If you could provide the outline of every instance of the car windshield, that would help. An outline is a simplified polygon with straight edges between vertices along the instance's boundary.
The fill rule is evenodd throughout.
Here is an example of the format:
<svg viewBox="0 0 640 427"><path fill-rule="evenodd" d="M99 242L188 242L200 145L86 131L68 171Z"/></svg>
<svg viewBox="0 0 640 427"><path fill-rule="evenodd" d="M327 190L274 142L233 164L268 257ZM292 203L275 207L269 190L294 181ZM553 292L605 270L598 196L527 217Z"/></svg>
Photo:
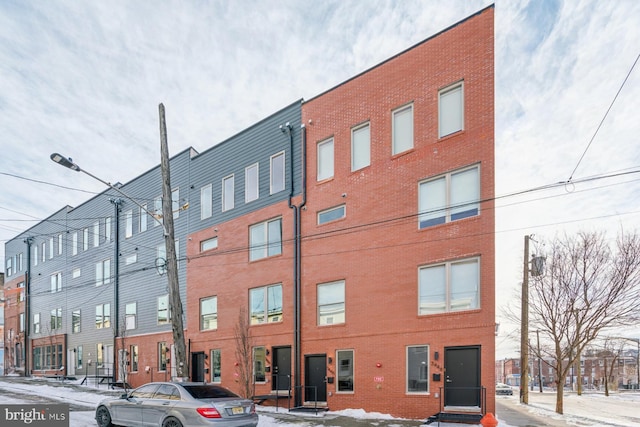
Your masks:
<svg viewBox="0 0 640 427"><path fill-rule="evenodd" d="M224 388L218 386L208 385L184 385L184 389L191 394L194 398L199 399L224 398L235 398L239 396L232 392Z"/></svg>

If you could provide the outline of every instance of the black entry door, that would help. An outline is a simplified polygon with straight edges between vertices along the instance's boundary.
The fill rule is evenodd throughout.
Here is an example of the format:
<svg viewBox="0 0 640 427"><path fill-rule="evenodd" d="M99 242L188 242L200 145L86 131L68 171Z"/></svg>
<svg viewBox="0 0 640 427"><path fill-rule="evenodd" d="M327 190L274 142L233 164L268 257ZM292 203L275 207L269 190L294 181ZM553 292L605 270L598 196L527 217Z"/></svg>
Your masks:
<svg viewBox="0 0 640 427"><path fill-rule="evenodd" d="M307 355L305 358L305 401L308 402L326 402L326 355Z"/></svg>
<svg viewBox="0 0 640 427"><path fill-rule="evenodd" d="M289 390L291 386L291 347L273 347L272 386L272 390Z"/></svg>
<svg viewBox="0 0 640 427"><path fill-rule="evenodd" d="M480 377L480 347L459 347L445 348L445 371L444 406L467 406L480 407L481 386Z"/></svg>
<svg viewBox="0 0 640 427"><path fill-rule="evenodd" d="M205 353L203 352L191 353L191 380L195 382L204 382L204 369Z"/></svg>

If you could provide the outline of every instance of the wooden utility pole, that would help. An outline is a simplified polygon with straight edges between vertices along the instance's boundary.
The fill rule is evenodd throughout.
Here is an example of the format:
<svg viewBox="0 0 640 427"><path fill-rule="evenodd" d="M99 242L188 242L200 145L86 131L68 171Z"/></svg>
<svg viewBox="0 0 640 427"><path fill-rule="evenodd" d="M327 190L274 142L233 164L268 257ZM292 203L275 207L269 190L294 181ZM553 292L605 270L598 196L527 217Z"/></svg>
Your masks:
<svg viewBox="0 0 640 427"><path fill-rule="evenodd" d="M187 360L183 321L183 308L180 293L175 245L172 197L172 189L170 179L170 172L165 115L163 103L159 104L161 152L161 167L163 186L162 206L166 252L166 270L168 278L169 296L169 304L175 353L171 365L176 368L176 379L187 379L189 374Z"/></svg>
<svg viewBox="0 0 640 427"><path fill-rule="evenodd" d="M521 302L521 360L520 366L521 370L520 383L520 399L521 403L528 404L528 354L529 350L528 345L528 290L529 268L529 242L530 236L526 235L524 239L524 261L523 278L521 294L522 301Z"/></svg>

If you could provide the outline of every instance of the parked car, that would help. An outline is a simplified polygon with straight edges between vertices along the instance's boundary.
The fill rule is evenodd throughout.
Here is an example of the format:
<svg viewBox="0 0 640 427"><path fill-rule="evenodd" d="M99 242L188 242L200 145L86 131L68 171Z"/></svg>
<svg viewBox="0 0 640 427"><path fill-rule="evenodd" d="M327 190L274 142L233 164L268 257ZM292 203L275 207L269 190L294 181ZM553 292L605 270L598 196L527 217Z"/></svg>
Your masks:
<svg viewBox="0 0 640 427"><path fill-rule="evenodd" d="M496 394L499 395L513 395L513 390L509 385L501 383L497 383L496 386Z"/></svg>
<svg viewBox="0 0 640 427"><path fill-rule="evenodd" d="M255 406L252 401L240 397L231 391L217 385L188 382L152 382L144 385L118 398L104 399L97 405L95 418L99 427L126 426L182 427L197 426L254 427L258 424L258 416L255 411Z"/></svg>

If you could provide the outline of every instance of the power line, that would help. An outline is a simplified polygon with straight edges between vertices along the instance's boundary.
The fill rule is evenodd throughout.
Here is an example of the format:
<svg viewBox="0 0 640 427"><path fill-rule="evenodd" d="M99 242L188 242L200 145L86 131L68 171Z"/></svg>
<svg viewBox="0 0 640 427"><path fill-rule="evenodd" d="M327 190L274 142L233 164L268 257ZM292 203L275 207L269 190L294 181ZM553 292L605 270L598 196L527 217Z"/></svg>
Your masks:
<svg viewBox="0 0 640 427"><path fill-rule="evenodd" d="M574 175L579 166L587 152L594 140L599 130L603 124L625 84L631 74L637 63L640 58L640 55L638 55L621 85L612 101L602 119L596 129L592 137L577 163L569 178L566 182L571 182Z"/></svg>

